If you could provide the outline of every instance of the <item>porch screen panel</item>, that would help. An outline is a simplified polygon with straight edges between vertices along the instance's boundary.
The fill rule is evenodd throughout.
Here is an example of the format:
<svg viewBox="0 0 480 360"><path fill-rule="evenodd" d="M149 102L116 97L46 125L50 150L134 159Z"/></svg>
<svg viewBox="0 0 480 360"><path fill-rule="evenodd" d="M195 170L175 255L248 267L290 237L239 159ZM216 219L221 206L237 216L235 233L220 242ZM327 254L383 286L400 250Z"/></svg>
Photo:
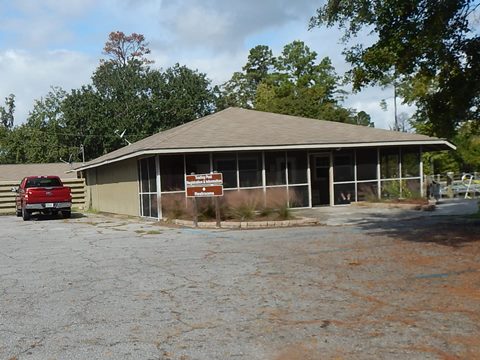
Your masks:
<svg viewBox="0 0 480 360"><path fill-rule="evenodd" d="M333 162L334 160L334 181L339 182L354 181L354 156L353 151L340 151L334 153Z"/></svg>
<svg viewBox="0 0 480 360"><path fill-rule="evenodd" d="M293 152L289 151L287 154L288 178L288 182L291 186L291 184L305 184L308 182L307 175L307 156L306 152L297 151Z"/></svg>
<svg viewBox="0 0 480 360"><path fill-rule="evenodd" d="M210 165L210 158L209 154L187 154L186 157L186 174L202 174L211 172Z"/></svg>
<svg viewBox="0 0 480 360"><path fill-rule="evenodd" d="M151 157L138 160L139 177L140 181L140 192L141 216L157 218L158 216L157 190L156 177L156 172L155 157Z"/></svg>
<svg viewBox="0 0 480 360"><path fill-rule="evenodd" d="M161 188L162 192L175 191L181 191L185 189L184 168L184 155L167 155L165 156L161 156L160 159Z"/></svg>
<svg viewBox="0 0 480 360"><path fill-rule="evenodd" d="M267 187L266 190L266 206L269 208L278 208L285 205L286 204L288 200L287 191L287 187L285 186L280 186L276 187Z"/></svg>
<svg viewBox="0 0 480 360"><path fill-rule="evenodd" d="M286 159L285 152L265 152L265 162L266 184L267 186L282 185L286 185Z"/></svg>
<svg viewBox="0 0 480 360"><path fill-rule="evenodd" d="M294 208L295 207L308 207L309 205L309 195L308 186L289 186L289 203L290 207Z"/></svg>
<svg viewBox="0 0 480 360"><path fill-rule="evenodd" d="M399 148L387 148L385 149L381 149L380 154L381 178L384 179L390 179L399 178Z"/></svg>
<svg viewBox="0 0 480 360"><path fill-rule="evenodd" d="M213 171L221 172L223 175L223 184L224 188L237 188L237 157L235 153L223 153L219 154L213 154Z"/></svg>
<svg viewBox="0 0 480 360"><path fill-rule="evenodd" d="M349 204L355 201L355 184L353 183L347 183L345 184L338 184L334 185L334 205Z"/></svg>
<svg viewBox="0 0 480 360"><path fill-rule="evenodd" d="M401 154L402 172L402 178L419 177L420 175L420 153L418 148L407 148L402 150Z"/></svg>
<svg viewBox="0 0 480 360"><path fill-rule="evenodd" d="M255 152L253 153L238 153L238 159L239 173L240 187L257 187L262 186L262 157L261 153Z"/></svg>
<svg viewBox="0 0 480 360"><path fill-rule="evenodd" d="M373 181L371 182L366 182L358 183L357 186L357 201L377 201L378 199L378 185L377 181Z"/></svg>
<svg viewBox="0 0 480 360"><path fill-rule="evenodd" d="M356 149L357 171L357 180L361 181L364 180L373 180L377 179L377 149Z"/></svg>
<svg viewBox="0 0 480 360"><path fill-rule="evenodd" d="M410 197L419 198L421 195L421 188L420 179L407 179L402 181L404 182L403 195L405 197Z"/></svg>

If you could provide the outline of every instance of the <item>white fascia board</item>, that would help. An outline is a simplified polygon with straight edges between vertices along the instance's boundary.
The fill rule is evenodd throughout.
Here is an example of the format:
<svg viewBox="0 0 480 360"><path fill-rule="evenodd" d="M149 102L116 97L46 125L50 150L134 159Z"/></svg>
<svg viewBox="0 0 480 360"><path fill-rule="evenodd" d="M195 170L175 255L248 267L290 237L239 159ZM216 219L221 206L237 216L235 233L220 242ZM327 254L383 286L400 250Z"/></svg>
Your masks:
<svg viewBox="0 0 480 360"><path fill-rule="evenodd" d="M73 170L78 172L84 170L101 166L136 157L150 155L167 154L190 153L219 152L247 151L292 150L328 149L371 147L393 146L426 145L445 145L456 151L456 146L445 140L439 140L425 141L405 141L383 142L353 143L312 144L294 145L251 146L216 147L208 148L184 148L141 150L116 158L90 165L80 167Z"/></svg>

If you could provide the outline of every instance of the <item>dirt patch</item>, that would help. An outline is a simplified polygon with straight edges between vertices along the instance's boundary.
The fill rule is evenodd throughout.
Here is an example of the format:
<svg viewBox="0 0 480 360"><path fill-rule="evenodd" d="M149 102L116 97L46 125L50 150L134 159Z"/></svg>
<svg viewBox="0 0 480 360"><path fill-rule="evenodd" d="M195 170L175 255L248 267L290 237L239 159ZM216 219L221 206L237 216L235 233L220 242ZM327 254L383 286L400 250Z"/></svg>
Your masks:
<svg viewBox="0 0 480 360"><path fill-rule="evenodd" d="M316 360L324 358L315 348L312 344L306 344L298 343L289 346L283 350L277 355L274 356L273 360ZM341 359L339 356L337 359Z"/></svg>

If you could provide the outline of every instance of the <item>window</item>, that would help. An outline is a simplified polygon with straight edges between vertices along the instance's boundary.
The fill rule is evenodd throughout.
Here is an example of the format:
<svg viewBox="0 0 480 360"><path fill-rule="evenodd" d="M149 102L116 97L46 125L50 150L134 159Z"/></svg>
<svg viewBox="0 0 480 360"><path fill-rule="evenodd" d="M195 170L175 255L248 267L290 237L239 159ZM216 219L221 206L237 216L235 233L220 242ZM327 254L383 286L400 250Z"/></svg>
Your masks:
<svg viewBox="0 0 480 360"><path fill-rule="evenodd" d="M265 160L266 182L266 186L277 185L282 185L286 184L286 168L285 163L286 159L285 152L265 152Z"/></svg>
<svg viewBox="0 0 480 360"><path fill-rule="evenodd" d="M219 172L223 174L223 178L224 188L237 188L237 158L235 153L225 153L221 154L213 154L213 165L214 169L212 170Z"/></svg>
<svg viewBox="0 0 480 360"><path fill-rule="evenodd" d="M28 179L25 185L25 188L40 187L56 187L61 186L60 181L58 178L35 178L33 179Z"/></svg>
<svg viewBox="0 0 480 360"><path fill-rule="evenodd" d="M160 157L161 192L174 191L180 191L184 190L185 183L184 176L184 155L173 155L169 156L164 156Z"/></svg>
<svg viewBox="0 0 480 360"><path fill-rule="evenodd" d="M262 186L262 158L261 153L244 153L246 154L239 153L238 156L239 173L240 187L251 187Z"/></svg>

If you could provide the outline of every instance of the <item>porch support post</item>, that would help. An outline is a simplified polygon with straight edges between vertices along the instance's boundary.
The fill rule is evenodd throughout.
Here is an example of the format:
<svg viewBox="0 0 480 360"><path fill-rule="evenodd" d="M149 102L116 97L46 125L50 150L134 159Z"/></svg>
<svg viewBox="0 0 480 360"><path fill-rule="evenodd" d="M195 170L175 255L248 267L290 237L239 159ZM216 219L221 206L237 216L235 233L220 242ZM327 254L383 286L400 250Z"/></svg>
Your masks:
<svg viewBox="0 0 480 360"><path fill-rule="evenodd" d="M157 197L157 209L158 217L157 215L158 220L162 220L163 218L162 208L161 199L161 179L160 168L159 155L155 156L156 173L156 177Z"/></svg>
<svg viewBox="0 0 480 360"><path fill-rule="evenodd" d="M288 156L287 151L284 152L285 160L285 167L286 185L287 203L287 207L290 207L289 187L289 179L288 160Z"/></svg>
<svg viewBox="0 0 480 360"><path fill-rule="evenodd" d="M335 200L334 191L334 183L333 185L334 179L333 159L333 153L334 152L330 151L329 156L329 180L330 206L334 206L334 198Z"/></svg>
<svg viewBox="0 0 480 360"><path fill-rule="evenodd" d="M143 217L143 205L142 186L142 174L141 163L140 165L141 160L137 158L137 164L138 172L137 170L138 178L138 185L139 205L140 205L139 212L139 216L142 217ZM96 176L97 172L97 168L94 168L95 174ZM95 176L95 184L96 182L96 178L98 178Z"/></svg>
<svg viewBox="0 0 480 360"><path fill-rule="evenodd" d="M262 179L263 195L264 207L268 206L267 205L266 192L266 176L265 155L265 151L262 151Z"/></svg>
<svg viewBox="0 0 480 360"><path fill-rule="evenodd" d="M237 191L240 191L240 182L239 165L239 161L238 152L235 152L236 166L236 171L237 187Z"/></svg>
<svg viewBox="0 0 480 360"><path fill-rule="evenodd" d="M380 155L380 149L381 148L377 147L377 191L378 199L381 199L381 172Z"/></svg>
<svg viewBox="0 0 480 360"><path fill-rule="evenodd" d="M419 153L419 161L420 181L420 196L423 198L425 196L424 187L424 178L423 159L423 150L422 146L420 146Z"/></svg>
<svg viewBox="0 0 480 360"><path fill-rule="evenodd" d="M398 152L399 161L398 166L398 172L399 172L398 176L399 180L399 188L400 198L403 198L403 185L402 172L403 150L400 146Z"/></svg>
<svg viewBox="0 0 480 360"><path fill-rule="evenodd" d="M358 202L358 195L357 170L357 149L354 149L354 155L353 159L354 163L354 180L355 202Z"/></svg>
<svg viewBox="0 0 480 360"><path fill-rule="evenodd" d="M310 159L310 155L309 151L306 152L307 160L307 171L308 189L309 203L309 207L312 208L312 198L311 179L311 174Z"/></svg>

